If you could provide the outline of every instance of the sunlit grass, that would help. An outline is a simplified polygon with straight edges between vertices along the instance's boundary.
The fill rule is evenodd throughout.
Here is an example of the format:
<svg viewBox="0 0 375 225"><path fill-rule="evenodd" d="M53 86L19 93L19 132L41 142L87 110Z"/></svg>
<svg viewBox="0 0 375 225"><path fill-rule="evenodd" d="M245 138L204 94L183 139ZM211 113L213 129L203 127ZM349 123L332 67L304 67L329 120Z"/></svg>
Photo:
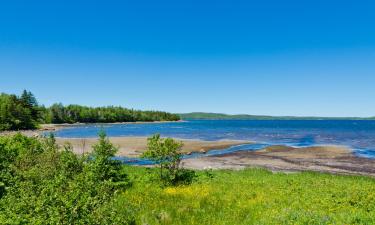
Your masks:
<svg viewBox="0 0 375 225"><path fill-rule="evenodd" d="M242 171L227 171L199 172L197 180L189 186L164 187L152 178L153 170L143 168L127 167L133 181L133 187L117 197L116 206L121 213L121 208L132 208L136 218L137 223L144 224L357 224L375 224L375 180L370 178L349 176L339 176L306 172L291 174L278 173L274 174L268 171L259 169L250 169ZM209 177L212 172L213 178Z"/></svg>

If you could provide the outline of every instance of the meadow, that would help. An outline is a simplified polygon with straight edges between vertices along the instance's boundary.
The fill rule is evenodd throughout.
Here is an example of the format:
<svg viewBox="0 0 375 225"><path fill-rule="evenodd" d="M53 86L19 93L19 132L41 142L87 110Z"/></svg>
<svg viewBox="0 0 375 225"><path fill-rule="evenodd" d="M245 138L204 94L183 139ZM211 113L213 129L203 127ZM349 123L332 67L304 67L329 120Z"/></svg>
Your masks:
<svg viewBox="0 0 375 225"><path fill-rule="evenodd" d="M151 178L155 172L153 169L125 166L126 170L133 182L133 187L118 196L116 200L118 209L128 205L134 212L136 224L375 224L375 179L357 176L343 176L306 172L289 174L281 173L275 173L262 169L249 169L238 171L219 170L215 171L199 171L195 180L192 184L188 185L164 187Z"/></svg>

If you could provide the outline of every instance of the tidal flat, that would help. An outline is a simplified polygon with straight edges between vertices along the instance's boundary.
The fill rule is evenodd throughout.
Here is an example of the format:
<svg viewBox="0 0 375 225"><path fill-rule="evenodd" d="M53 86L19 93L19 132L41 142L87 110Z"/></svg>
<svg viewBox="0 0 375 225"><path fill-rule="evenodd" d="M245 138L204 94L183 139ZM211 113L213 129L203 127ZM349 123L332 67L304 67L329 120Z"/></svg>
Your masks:
<svg viewBox="0 0 375 225"><path fill-rule="evenodd" d="M280 145L273 145L257 150L247 150L235 151L221 154L219 150L225 150L232 147L251 145L251 142L235 140L230 140L208 141L199 140L177 139L184 144L182 153L187 156L194 153L199 153L194 157L188 157L182 160L182 166L186 168L202 170L207 169L232 169L236 170L241 169L258 167L268 169L272 171L294 172L301 171L314 171L327 173L361 175L375 176L375 165L374 160L356 156L353 151L344 146L321 146L303 147L299 148ZM109 139L119 150L116 156L123 157L138 158L147 148L147 137L110 137ZM69 143L73 148L74 152L78 154L89 153L93 145L97 142L97 138L57 138L57 143L62 146ZM216 154L207 154L212 150L216 151Z"/></svg>

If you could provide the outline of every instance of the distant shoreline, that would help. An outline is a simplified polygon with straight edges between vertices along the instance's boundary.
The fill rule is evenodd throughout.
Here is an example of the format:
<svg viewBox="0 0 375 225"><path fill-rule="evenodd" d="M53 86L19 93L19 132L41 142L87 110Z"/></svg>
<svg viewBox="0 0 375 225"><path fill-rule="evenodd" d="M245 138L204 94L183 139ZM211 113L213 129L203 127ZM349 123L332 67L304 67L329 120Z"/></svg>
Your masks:
<svg viewBox="0 0 375 225"><path fill-rule="evenodd" d="M180 120L176 121L145 121L125 122L104 123L73 123L53 124L40 124L40 126L38 129L30 130L24 130L4 131L0 131L0 136L10 135L18 133L22 133L22 134L30 137L31 136L38 136L42 133L46 132L51 131L51 132L60 130L66 128L79 126L98 125L106 125L137 124L148 124L169 123L176 123L187 122L184 120Z"/></svg>
<svg viewBox="0 0 375 225"><path fill-rule="evenodd" d="M122 122L104 123L72 123L54 124L41 124L39 129L36 130L38 130L54 129L62 128L67 127L83 126L92 125L110 125L129 124L150 124L169 123L174 123L187 122L184 120L178 120L176 121L142 121L126 122Z"/></svg>
<svg viewBox="0 0 375 225"><path fill-rule="evenodd" d="M259 115L239 114L229 115L231 114L215 113L194 112L192 113L183 113L177 114L182 118L180 119L189 120L375 120L375 117L326 117L304 116L273 116Z"/></svg>

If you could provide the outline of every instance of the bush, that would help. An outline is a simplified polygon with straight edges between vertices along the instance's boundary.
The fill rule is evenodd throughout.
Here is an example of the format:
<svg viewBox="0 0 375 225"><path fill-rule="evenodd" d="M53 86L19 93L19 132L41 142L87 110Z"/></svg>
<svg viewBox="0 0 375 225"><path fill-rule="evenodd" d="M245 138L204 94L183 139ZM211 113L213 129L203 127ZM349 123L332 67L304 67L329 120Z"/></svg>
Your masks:
<svg viewBox="0 0 375 225"><path fill-rule="evenodd" d="M132 215L128 215L125 219L119 219L110 211L102 210L106 205L111 203L117 194L130 185L125 173L122 172L122 167L118 162L111 160L117 149L105 138L105 134L101 134L99 142L94 148L93 154L81 156L74 154L70 146L65 146L62 150L57 146L53 136L43 139L29 138L18 134L11 137L0 137L0 224L18 224L22 223L33 224L99 224L104 221L116 221L116 224L126 224L131 222Z"/></svg>
<svg viewBox="0 0 375 225"><path fill-rule="evenodd" d="M171 174L169 174L169 178L168 181L173 185L187 185L192 183L193 181L197 176L194 170L184 169L185 168L181 168L175 172Z"/></svg>
<svg viewBox="0 0 375 225"><path fill-rule="evenodd" d="M158 164L160 169L160 179L168 183L174 183L173 181L180 177L179 172L180 168L179 167L182 155L181 153L181 149L183 145L182 142L178 142L171 138L161 138L160 134L156 134L148 139L147 149L142 155L141 157L146 158L153 161ZM166 173L162 173L165 168L167 171Z"/></svg>

